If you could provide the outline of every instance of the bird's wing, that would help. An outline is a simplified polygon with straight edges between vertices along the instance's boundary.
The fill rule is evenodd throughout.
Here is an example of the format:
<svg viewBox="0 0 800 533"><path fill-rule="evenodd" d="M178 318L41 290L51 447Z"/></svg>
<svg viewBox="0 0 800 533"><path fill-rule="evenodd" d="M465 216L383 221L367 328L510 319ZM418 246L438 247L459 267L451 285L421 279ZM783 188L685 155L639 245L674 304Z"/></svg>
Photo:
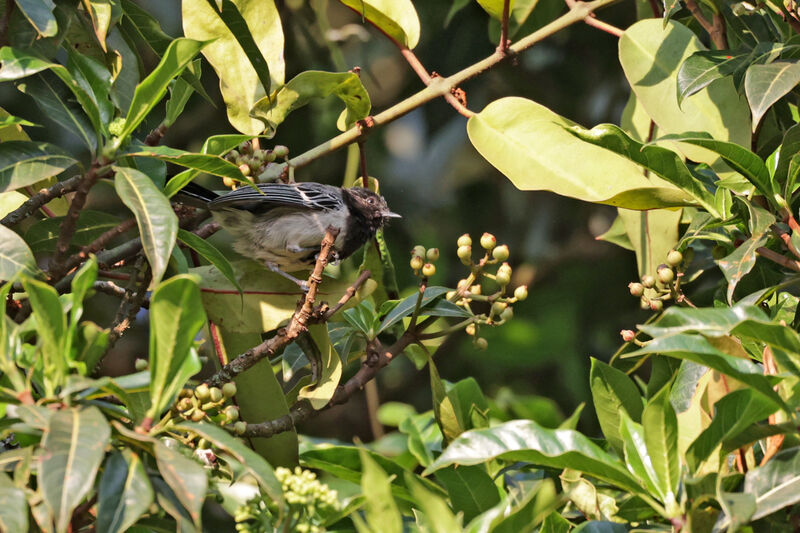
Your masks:
<svg viewBox="0 0 800 533"><path fill-rule="evenodd" d="M301 183L293 184L269 183L256 186L261 192L255 191L252 187L244 186L213 200L208 206L213 210L229 208L241 209L255 212L268 210L279 207L291 207L300 209L319 210L336 210L344 207L341 190L336 187L314 183Z"/></svg>

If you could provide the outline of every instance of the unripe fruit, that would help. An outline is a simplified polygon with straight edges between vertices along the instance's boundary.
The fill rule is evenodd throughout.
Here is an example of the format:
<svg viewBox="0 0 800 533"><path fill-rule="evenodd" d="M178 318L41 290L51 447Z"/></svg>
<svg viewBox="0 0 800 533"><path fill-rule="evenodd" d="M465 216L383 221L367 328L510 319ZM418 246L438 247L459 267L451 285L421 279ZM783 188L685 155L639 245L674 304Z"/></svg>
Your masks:
<svg viewBox="0 0 800 533"><path fill-rule="evenodd" d="M264 154L264 158L265 162L272 162L276 160L276 155L271 151L265 151Z"/></svg>
<svg viewBox="0 0 800 533"><path fill-rule="evenodd" d="M245 176L249 176L251 172L251 169L249 165L245 163L241 163L238 167L241 173Z"/></svg>
<svg viewBox="0 0 800 533"><path fill-rule="evenodd" d="M249 141L243 141L238 147L238 151L241 153L250 153L252 150L251 145Z"/></svg>
<svg viewBox="0 0 800 533"><path fill-rule="evenodd" d="M636 335L634 331L630 330L622 330L621 329L620 334L624 342L629 342L633 341Z"/></svg>
<svg viewBox="0 0 800 533"><path fill-rule="evenodd" d="M239 421L235 423L233 428L235 433L238 435L243 435L247 428L247 423L243 421Z"/></svg>
<svg viewBox="0 0 800 533"><path fill-rule="evenodd" d="M191 416L191 420L195 422L199 422L203 420L205 417L205 412L199 409L198 409L193 412Z"/></svg>
<svg viewBox="0 0 800 533"><path fill-rule="evenodd" d="M501 286L507 286L510 282L510 271L502 269L497 272L495 276L495 281Z"/></svg>
<svg viewBox="0 0 800 533"><path fill-rule="evenodd" d="M669 267L665 265L660 265L657 271L658 278L662 283L667 284L671 283L675 279L675 274L673 270Z"/></svg>
<svg viewBox="0 0 800 533"><path fill-rule="evenodd" d="M148 367L148 361L144 359L138 357L135 361L135 367L136 371L143 371L147 369Z"/></svg>
<svg viewBox="0 0 800 533"><path fill-rule="evenodd" d="M211 387L209 391L209 397L211 401L215 403L220 402L223 398L223 394L221 390L219 388L215 387Z"/></svg>
<svg viewBox="0 0 800 533"><path fill-rule="evenodd" d="M474 336L476 332L476 327L474 323L471 323L466 326L465 330L466 334L471 335L469 336Z"/></svg>
<svg viewBox="0 0 800 533"><path fill-rule="evenodd" d="M195 395L199 401L207 401L210 397L210 393L208 385L204 383L200 383L195 389Z"/></svg>
<svg viewBox="0 0 800 533"><path fill-rule="evenodd" d="M432 249L428 249L426 253L426 257L429 262L434 262L438 260L440 256L440 252L439 252L438 248L430 248Z"/></svg>
<svg viewBox="0 0 800 533"><path fill-rule="evenodd" d="M183 412L187 411L192 407L192 403L190 399L188 398L181 398L183 399L179 400L176 406L178 410L178 411Z"/></svg>
<svg viewBox="0 0 800 533"><path fill-rule="evenodd" d="M463 263L468 264L470 263L472 252L471 246L467 245L461 245L457 250L457 255Z"/></svg>
<svg viewBox="0 0 800 533"><path fill-rule="evenodd" d="M507 304L503 302L494 302L492 305L491 310L492 314L497 315L501 314L507 307Z"/></svg>
<svg viewBox="0 0 800 533"><path fill-rule="evenodd" d="M528 289L526 285L521 285L516 288L514 292L514 297L519 301L524 301L528 296Z"/></svg>
<svg viewBox="0 0 800 533"><path fill-rule="evenodd" d="M477 349L482 351L487 349L488 347L488 341L484 338L476 338L475 341L475 346Z"/></svg>
<svg viewBox="0 0 800 533"><path fill-rule="evenodd" d="M486 232L481 236L480 243L484 249L489 250L493 249L496 245L496 240L495 236L487 232Z"/></svg>
<svg viewBox="0 0 800 533"><path fill-rule="evenodd" d="M209 443L205 438L202 438L198 440L197 444L197 448L200 449L206 449L210 448L210 444Z"/></svg>
<svg viewBox="0 0 800 533"><path fill-rule="evenodd" d="M280 158L284 158L288 156L289 152L289 148L283 145L277 145L273 148L272 152L274 153L276 157Z"/></svg>
<svg viewBox="0 0 800 533"><path fill-rule="evenodd" d="M641 297L644 293L645 288L643 284L637 282L629 283L628 287L631 295L635 297Z"/></svg>
<svg viewBox="0 0 800 533"><path fill-rule="evenodd" d="M226 159L233 161L240 157L240 153L236 150L232 150L225 155Z"/></svg>
<svg viewBox="0 0 800 533"><path fill-rule="evenodd" d="M426 250L424 246L420 245L415 245L411 252L413 256L418 256L416 257L424 258L426 255Z"/></svg>
<svg viewBox="0 0 800 533"><path fill-rule="evenodd" d="M507 245L502 245L494 248L492 252L493 258L499 261L505 261L509 256L509 249Z"/></svg>
<svg viewBox="0 0 800 533"><path fill-rule="evenodd" d="M469 290L470 294L476 295L480 295L482 293L482 289L481 285L477 284L476 285L472 285Z"/></svg>
<svg viewBox="0 0 800 533"><path fill-rule="evenodd" d="M416 271L422 268L424 264L424 261L422 257L416 255L411 258L410 263L409 263L411 268Z"/></svg>
<svg viewBox="0 0 800 533"><path fill-rule="evenodd" d="M676 250L671 250L667 256L667 264L673 267L678 266L683 260L683 254Z"/></svg>
<svg viewBox="0 0 800 533"><path fill-rule="evenodd" d="M464 234L458 238L457 242L457 246L459 247L466 246L471 246L472 244L472 240L469 234L466 233Z"/></svg>
<svg viewBox="0 0 800 533"><path fill-rule="evenodd" d="M507 321L512 319L514 315L513 310L513 308L509 306L500 313L500 319L504 321Z"/></svg>
<svg viewBox="0 0 800 533"><path fill-rule="evenodd" d="M236 422L239 418L239 410L236 406L230 405L225 408L224 413L225 417L227 418L228 422Z"/></svg>
<svg viewBox="0 0 800 533"><path fill-rule="evenodd" d="M230 398L236 395L237 391L237 387L235 383L231 382L223 384L222 391L223 395L227 398Z"/></svg>
<svg viewBox="0 0 800 533"><path fill-rule="evenodd" d="M223 178L223 185L226 187L233 189L236 185L236 181L231 178L227 177Z"/></svg>
<svg viewBox="0 0 800 533"><path fill-rule="evenodd" d="M663 308L663 302L660 300L651 300L649 304L650 304L650 309L657 312L662 310Z"/></svg>
<svg viewBox="0 0 800 533"><path fill-rule="evenodd" d="M646 288L652 288L654 287L656 282L655 278L651 275L645 275L642 279L642 285Z"/></svg>
<svg viewBox="0 0 800 533"><path fill-rule="evenodd" d="M423 276L428 277L434 276L436 272L436 268L433 264L429 263L425 263L422 268L422 272Z"/></svg>
<svg viewBox="0 0 800 533"><path fill-rule="evenodd" d="M467 285L467 280L465 279L461 279L457 284L457 289L460 289L458 290L465 288Z"/></svg>

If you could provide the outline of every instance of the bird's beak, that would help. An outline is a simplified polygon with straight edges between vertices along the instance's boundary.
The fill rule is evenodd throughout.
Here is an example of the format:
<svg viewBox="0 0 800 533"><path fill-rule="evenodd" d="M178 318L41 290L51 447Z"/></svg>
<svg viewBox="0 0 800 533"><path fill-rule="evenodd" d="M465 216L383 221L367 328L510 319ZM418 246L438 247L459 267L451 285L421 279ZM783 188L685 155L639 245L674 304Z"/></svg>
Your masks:
<svg viewBox="0 0 800 533"><path fill-rule="evenodd" d="M387 212L383 212L382 215L383 218L402 218L402 215L389 211Z"/></svg>

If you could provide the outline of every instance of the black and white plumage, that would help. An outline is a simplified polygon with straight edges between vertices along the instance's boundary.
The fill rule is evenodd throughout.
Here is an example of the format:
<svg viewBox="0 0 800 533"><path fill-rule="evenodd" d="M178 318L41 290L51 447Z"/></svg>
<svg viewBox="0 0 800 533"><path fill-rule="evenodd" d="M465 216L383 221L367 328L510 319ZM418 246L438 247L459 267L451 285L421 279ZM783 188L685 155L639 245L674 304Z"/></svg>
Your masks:
<svg viewBox="0 0 800 533"><path fill-rule="evenodd" d="M261 262L271 269L282 274L309 268L313 265L320 250L320 244L329 226L340 230L334 244L337 259L347 258L374 236L388 218L400 217L389 210L384 198L366 188L356 187L345 189L324 184L306 182L290 184L276 183L258 184L258 192L251 187L243 186L221 196L192 182L182 190L178 199L187 204L206 207L211 211L214 217L234 238L233 249L244 256Z"/></svg>

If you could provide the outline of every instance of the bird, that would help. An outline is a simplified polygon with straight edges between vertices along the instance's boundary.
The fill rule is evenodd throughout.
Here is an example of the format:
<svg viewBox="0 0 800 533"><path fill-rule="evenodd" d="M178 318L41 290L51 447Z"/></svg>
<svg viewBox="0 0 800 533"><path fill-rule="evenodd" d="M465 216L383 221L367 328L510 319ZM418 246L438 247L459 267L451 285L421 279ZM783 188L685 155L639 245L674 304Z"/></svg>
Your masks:
<svg viewBox="0 0 800 533"><path fill-rule="evenodd" d="M310 268L315 263L328 227L338 228L339 232L334 242L334 261L340 261L350 256L372 238L388 219L402 217L390 210L384 198L371 190L361 187L344 188L312 182L296 183L263 183L255 187L243 186L221 195L194 183L187 184L175 198L182 203L209 209L217 222L233 236L233 248L237 253L260 262L272 271L294 282L304 290L308 290L308 283L293 276L289 273Z"/></svg>

